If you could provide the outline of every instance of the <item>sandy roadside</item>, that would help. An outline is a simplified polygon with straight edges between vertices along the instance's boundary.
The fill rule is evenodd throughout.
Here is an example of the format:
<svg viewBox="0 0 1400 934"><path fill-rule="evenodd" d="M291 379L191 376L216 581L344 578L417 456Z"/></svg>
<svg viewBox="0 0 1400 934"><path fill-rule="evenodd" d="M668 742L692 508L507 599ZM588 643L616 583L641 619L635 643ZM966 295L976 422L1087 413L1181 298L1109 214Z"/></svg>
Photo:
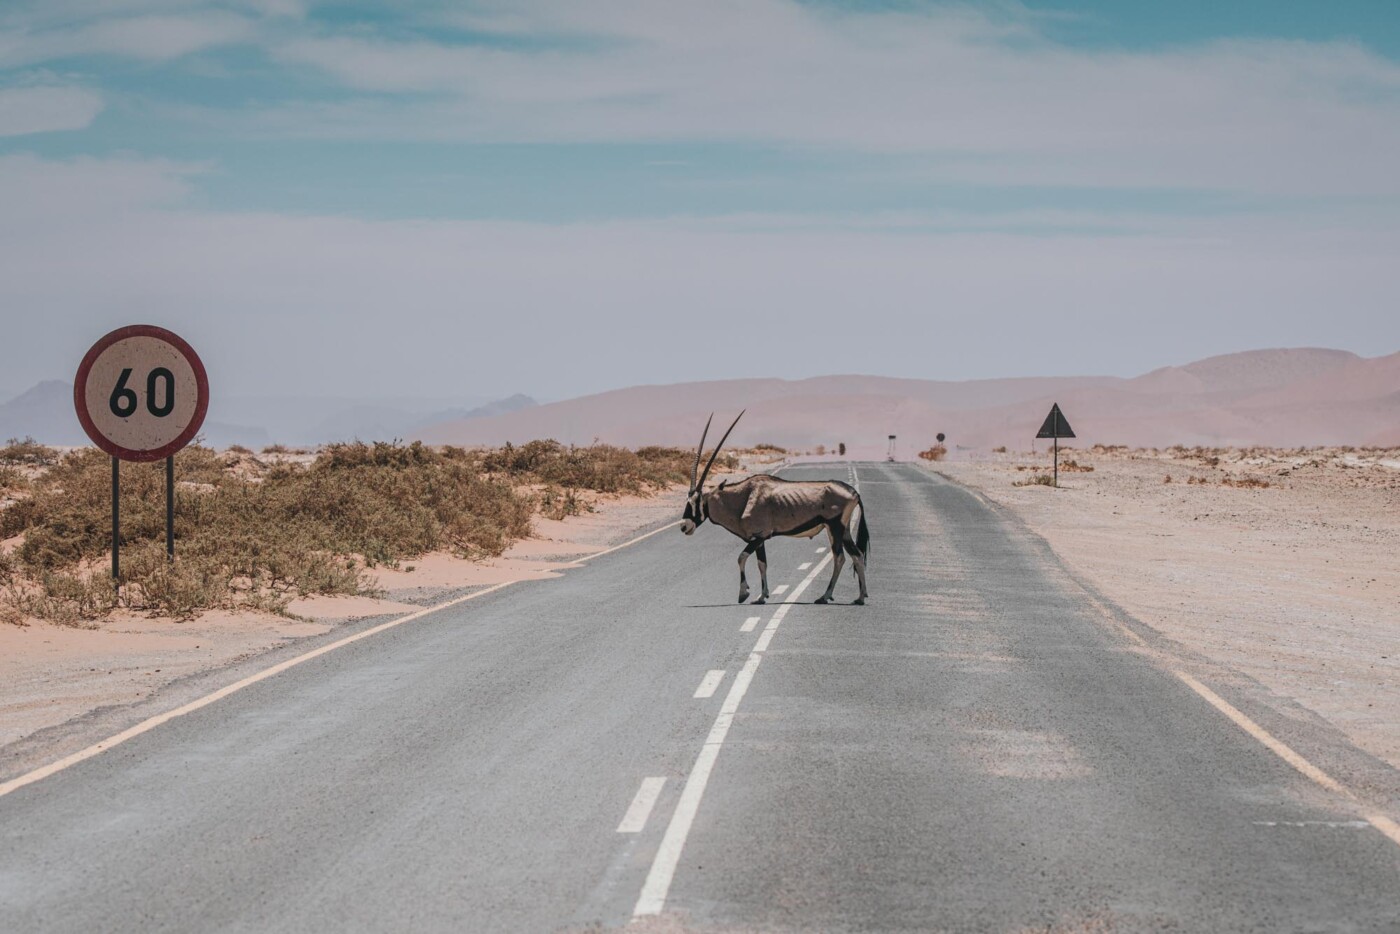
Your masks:
<svg viewBox="0 0 1400 934"><path fill-rule="evenodd" d="M1138 619L1191 650L1238 671L1327 719L1365 750L1400 768L1400 580L1394 572L1400 550L1400 453L1332 450L1307 452L1225 451L1202 452L1068 451L1061 456L1094 468L1093 472L1061 472L1061 489L1019 484L1047 471L1048 457L1010 454L983 461L941 463L934 468L1012 510L1043 538L1069 566Z"/></svg>
<svg viewBox="0 0 1400 934"><path fill-rule="evenodd" d="M599 497L594 511L562 521L536 518L533 537L517 543L499 558L476 563L445 554L433 554L374 572L385 598L319 597L295 601L289 609L301 620L258 613L209 612L187 622L118 613L89 630L30 620L28 626L0 625L0 748L95 710L144 703L174 682L231 665L369 618L398 616L504 581L544 579L561 576L580 557L599 552L678 516L684 489L647 497Z"/></svg>

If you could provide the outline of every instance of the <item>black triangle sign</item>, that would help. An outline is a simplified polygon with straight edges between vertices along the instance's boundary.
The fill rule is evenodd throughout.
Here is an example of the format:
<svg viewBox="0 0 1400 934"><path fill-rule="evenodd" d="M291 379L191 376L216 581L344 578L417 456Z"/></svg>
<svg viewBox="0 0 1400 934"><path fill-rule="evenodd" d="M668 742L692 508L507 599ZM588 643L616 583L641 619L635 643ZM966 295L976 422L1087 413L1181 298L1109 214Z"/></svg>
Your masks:
<svg viewBox="0 0 1400 934"><path fill-rule="evenodd" d="M1061 412L1059 406L1055 403L1038 433L1036 438L1075 438L1076 436L1069 424Z"/></svg>

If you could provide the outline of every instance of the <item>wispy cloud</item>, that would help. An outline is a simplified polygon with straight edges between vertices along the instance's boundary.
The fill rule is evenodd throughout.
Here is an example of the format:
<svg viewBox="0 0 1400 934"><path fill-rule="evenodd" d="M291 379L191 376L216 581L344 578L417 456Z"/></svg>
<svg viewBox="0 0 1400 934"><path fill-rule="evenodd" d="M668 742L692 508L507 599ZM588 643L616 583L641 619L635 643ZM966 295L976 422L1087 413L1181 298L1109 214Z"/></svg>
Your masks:
<svg viewBox="0 0 1400 934"><path fill-rule="evenodd" d="M242 16L216 11L202 11L183 15L148 15L108 18L75 26L62 26L34 31L16 30L0 34L0 67L11 68L94 55L112 55L148 61L162 61L177 58L209 47L247 40L253 36L252 24Z"/></svg>
<svg viewBox="0 0 1400 934"><path fill-rule="evenodd" d="M46 86L0 88L0 137L26 135L45 132L80 129L89 125L104 106L101 95L91 90L78 87Z"/></svg>
<svg viewBox="0 0 1400 934"><path fill-rule="evenodd" d="M1400 191L1400 66L1352 44L1237 40L1159 52L1102 52L1058 46L1037 34L1035 21L938 6L859 13L777 0L712 5L666 0L627 4L582 0L567 4L529 2L505 5L463 19L489 33L464 42L340 35L302 36L273 44L280 61L317 69L351 91L373 93L362 100L292 104L279 117L306 132L535 142L723 140L952 156L945 173L962 179L1076 184L1159 185L1320 192ZM540 44L493 43L490 36L535 37ZM563 36L592 39L573 46L548 40ZM384 94L401 97L386 108Z"/></svg>

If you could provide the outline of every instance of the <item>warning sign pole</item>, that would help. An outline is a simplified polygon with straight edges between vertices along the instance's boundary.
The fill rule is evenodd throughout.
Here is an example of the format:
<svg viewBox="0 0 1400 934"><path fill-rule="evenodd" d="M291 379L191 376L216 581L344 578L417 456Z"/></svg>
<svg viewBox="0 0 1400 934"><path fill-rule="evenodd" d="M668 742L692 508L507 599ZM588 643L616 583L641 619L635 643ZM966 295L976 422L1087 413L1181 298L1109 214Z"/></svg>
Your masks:
<svg viewBox="0 0 1400 934"><path fill-rule="evenodd" d="M1077 437L1061 412L1058 404L1054 403L1036 437L1053 439L1053 486L1058 489L1058 441L1060 437L1071 438Z"/></svg>

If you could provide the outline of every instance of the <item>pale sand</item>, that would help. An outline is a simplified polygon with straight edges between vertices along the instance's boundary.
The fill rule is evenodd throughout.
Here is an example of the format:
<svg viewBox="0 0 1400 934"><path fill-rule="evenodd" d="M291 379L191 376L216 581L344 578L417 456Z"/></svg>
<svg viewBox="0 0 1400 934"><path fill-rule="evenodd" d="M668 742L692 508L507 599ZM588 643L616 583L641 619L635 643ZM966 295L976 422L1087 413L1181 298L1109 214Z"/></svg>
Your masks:
<svg viewBox="0 0 1400 934"><path fill-rule="evenodd" d="M0 624L0 747L100 708L139 703L180 678L221 668L303 638L322 635L337 625L372 617L401 615L498 582L559 577L580 558L628 540L640 530L679 516L684 489L649 497L598 497L595 512L560 521L536 519L533 537L513 545L502 557L477 563L439 553L403 563L400 568L373 571L386 599L359 597L313 597L295 601L289 609L306 622L259 613L209 612L189 622L119 613L89 629L63 627L31 619L26 627Z"/></svg>
<svg viewBox="0 0 1400 934"><path fill-rule="evenodd" d="M1135 617L1185 647L1233 669L1326 718L1362 748L1400 768L1400 579L1394 570L1400 548L1400 452L1224 452L1218 467L1183 452L1069 452L1068 458L1095 466L1094 473L1061 473L1061 489L1013 485L1049 468L1047 456L1009 455L988 462L939 464L934 467L1014 511L1074 570ZM1227 478L1257 477L1272 484L1264 490L1221 486ZM1206 485L1186 483L1190 477L1207 480Z"/></svg>

